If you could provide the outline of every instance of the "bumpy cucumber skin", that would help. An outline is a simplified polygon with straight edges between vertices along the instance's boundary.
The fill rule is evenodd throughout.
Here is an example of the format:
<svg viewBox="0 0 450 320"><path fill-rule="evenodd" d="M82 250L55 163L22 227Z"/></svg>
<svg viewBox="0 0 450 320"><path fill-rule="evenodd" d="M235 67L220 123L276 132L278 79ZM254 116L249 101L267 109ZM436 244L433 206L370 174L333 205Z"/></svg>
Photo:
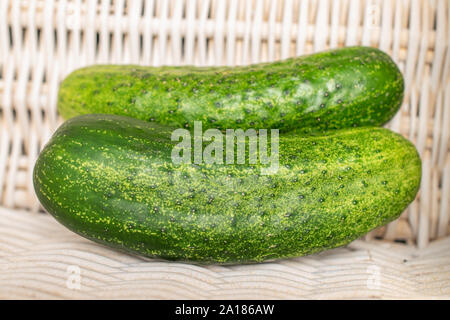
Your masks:
<svg viewBox="0 0 450 320"><path fill-rule="evenodd" d="M260 175L260 165L172 164L170 154L175 142L170 141L171 129L132 118L114 115L93 115L73 117L59 128L39 156L34 169L34 184L36 193L43 206L60 222L71 230L94 241L139 255L195 263L216 263L221 264L258 262L271 259L301 256L344 245L366 233L397 218L414 198L420 185L421 161L414 146L401 136L383 128L360 128L337 130L323 135L307 136L291 133L280 136L280 168L276 174L268 176Z"/></svg>
<svg viewBox="0 0 450 320"><path fill-rule="evenodd" d="M404 82L403 77L396 65L387 54L377 49L368 47L347 47L272 63L267 63L238 67L146 67L131 65L96 65L74 71L62 83L59 90L58 105L59 113L66 119L82 114L97 113L117 114L179 127L191 127L195 120L202 121L204 128L276 128L282 131L301 129L305 132L352 127L382 125L392 118L400 106L403 98Z"/></svg>

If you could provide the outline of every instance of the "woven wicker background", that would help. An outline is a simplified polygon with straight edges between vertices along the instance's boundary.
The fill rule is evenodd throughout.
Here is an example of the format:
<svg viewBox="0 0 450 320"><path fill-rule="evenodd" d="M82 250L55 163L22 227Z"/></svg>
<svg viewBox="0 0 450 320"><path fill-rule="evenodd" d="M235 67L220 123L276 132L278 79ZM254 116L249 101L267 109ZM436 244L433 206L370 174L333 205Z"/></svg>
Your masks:
<svg viewBox="0 0 450 320"><path fill-rule="evenodd" d="M192 298L205 299L372 298L450 298L450 293L450 154L450 0L185 0L45 0L0 0L0 298ZM71 233L43 211L34 195L31 174L38 153L61 121L55 110L59 82L75 68L94 63L138 63L144 65L236 65L276 60L330 48L358 44L378 47L390 54L405 74L406 88L404 103L399 113L387 126L415 142L423 161L422 185L419 197L398 220L345 247L327 251L317 255L244 266L201 266L145 260L105 248ZM391 240L406 240L407 244L398 244ZM372 241L373 237L382 237L383 241Z"/></svg>
<svg viewBox="0 0 450 320"><path fill-rule="evenodd" d="M193 0L134 0L13 1L0 0L0 206L38 212L40 207L34 194L31 178L32 167L39 151L62 119L57 116L56 105L58 86L63 77L76 68L93 63L138 63L144 65L234 65L276 60L335 47L354 45L366 45L378 47L390 54L403 71L406 81L406 94L401 111L387 126L393 130L401 133L415 143L423 161L423 175L420 196L399 219L386 227L369 234L366 238L402 239L425 248L429 241L449 235L450 169L450 79L450 30L450 4L448 0L287 0L283 1Z"/></svg>

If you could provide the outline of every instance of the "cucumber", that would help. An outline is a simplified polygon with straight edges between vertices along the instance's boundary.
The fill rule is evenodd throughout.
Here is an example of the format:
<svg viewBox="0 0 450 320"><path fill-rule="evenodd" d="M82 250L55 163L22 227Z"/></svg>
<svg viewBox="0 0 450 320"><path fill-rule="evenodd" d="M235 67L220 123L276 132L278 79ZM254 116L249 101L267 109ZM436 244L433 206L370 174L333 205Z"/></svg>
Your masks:
<svg viewBox="0 0 450 320"><path fill-rule="evenodd" d="M281 134L279 138L279 170L273 175L261 175L262 164L175 164L171 161L172 149L179 143L171 140L172 128L124 116L92 114L75 117L65 122L56 132L40 154L34 169L33 178L36 194L47 211L69 229L91 240L138 255L196 263L246 263L311 254L319 251L344 245L372 230L397 218L414 198L419 188L421 173L421 162L414 146L401 136L383 128L354 128L330 131L323 135Z"/></svg>
<svg viewBox="0 0 450 320"><path fill-rule="evenodd" d="M276 128L282 131L301 129L305 132L322 132L328 129L365 126L379 126L391 119L399 108L403 97L404 80L397 66L387 54L377 49L368 47L347 47L271 63L234 67L148 67L132 65L95 65L74 71L61 83L58 98L58 111L66 119L82 114L97 113L117 114L179 127L192 127L194 121L202 121L204 128L242 128Z"/></svg>

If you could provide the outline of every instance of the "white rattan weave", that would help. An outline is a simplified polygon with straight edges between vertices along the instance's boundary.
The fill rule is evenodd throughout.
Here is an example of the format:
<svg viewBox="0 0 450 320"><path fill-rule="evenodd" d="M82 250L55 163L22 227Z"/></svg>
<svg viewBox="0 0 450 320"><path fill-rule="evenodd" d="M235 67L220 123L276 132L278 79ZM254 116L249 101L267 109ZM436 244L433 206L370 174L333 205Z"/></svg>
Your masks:
<svg viewBox="0 0 450 320"><path fill-rule="evenodd" d="M129 63L145 65L237 65L276 60L341 46L362 45L378 47L390 54L397 63L405 76L406 86L404 102L400 111L387 127L402 134L415 143L423 162L423 170L420 194L399 219L367 235L366 241L378 236L388 241L406 240L409 250L424 248L432 241L448 245L450 212L450 0L179 0L0 0L0 206L11 213L22 216L26 210L28 219L43 219L37 215L41 208L34 194L31 177L32 170L39 151L62 120L57 116L56 103L59 83L68 73L77 68L94 63ZM12 232L20 238L27 239L26 228ZM0 216L0 229L4 224L7 214ZM0 259L4 248L0 247Z"/></svg>
<svg viewBox="0 0 450 320"><path fill-rule="evenodd" d="M450 299L450 237L435 241L423 249L385 241L355 241L347 247L327 251L316 255L251 265L217 266L205 266L159 261L149 261L111 250L69 232L48 215L37 215L23 211L13 212L0 208L0 218L6 222L0 226L0 299L162 299L371 299Z"/></svg>

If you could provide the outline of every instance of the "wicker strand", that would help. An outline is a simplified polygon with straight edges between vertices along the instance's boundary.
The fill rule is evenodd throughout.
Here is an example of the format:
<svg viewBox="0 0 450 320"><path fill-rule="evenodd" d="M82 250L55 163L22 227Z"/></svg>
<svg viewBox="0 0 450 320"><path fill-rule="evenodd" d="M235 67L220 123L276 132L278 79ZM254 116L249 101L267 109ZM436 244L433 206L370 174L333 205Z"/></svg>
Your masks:
<svg viewBox="0 0 450 320"><path fill-rule="evenodd" d="M136 63L144 65L238 65L270 61L347 45L363 45L379 47L390 54L404 73L406 87L403 107L387 127L402 134L416 144L423 160L422 186L419 199L410 205L400 219L368 235L369 239L375 236L391 240L400 239L417 242L420 247L426 246L429 242L449 234L450 170L450 49L450 5L448 0L276 0L226 0L115 0L32 0L22 1L0 0L0 206L25 209L36 212L41 209L34 194L31 176L33 166L39 151L62 120L57 114L56 108L58 85L63 78L76 68L95 63Z"/></svg>

